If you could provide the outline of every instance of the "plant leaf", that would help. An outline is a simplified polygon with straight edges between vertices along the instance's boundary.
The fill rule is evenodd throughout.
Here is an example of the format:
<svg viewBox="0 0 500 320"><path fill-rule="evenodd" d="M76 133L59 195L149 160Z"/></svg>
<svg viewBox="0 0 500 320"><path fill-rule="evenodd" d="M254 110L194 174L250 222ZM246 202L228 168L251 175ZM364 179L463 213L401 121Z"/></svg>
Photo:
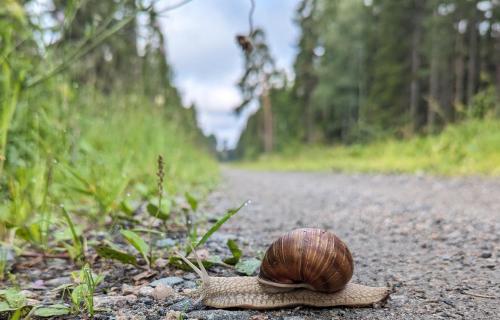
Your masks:
<svg viewBox="0 0 500 320"><path fill-rule="evenodd" d="M171 200L167 199L162 199L161 208L161 210L158 210L158 198L155 198L150 200L146 208L149 214L152 216L164 221L168 219L170 215L172 204Z"/></svg>
<svg viewBox="0 0 500 320"><path fill-rule="evenodd" d="M134 207L130 200L122 200L120 203L120 207L123 212L128 215L132 215L134 211Z"/></svg>
<svg viewBox="0 0 500 320"><path fill-rule="evenodd" d="M170 256L169 260L169 264L176 267L177 268L186 271L194 271L190 266L185 263L182 259L176 256ZM217 262L209 260L203 260L202 262L203 266L207 269L213 266L214 264L222 262L222 261L219 256L219 259L215 258ZM197 261L191 260L190 258L190 260L193 264L197 265Z"/></svg>
<svg viewBox="0 0 500 320"><path fill-rule="evenodd" d="M241 210L247 203L247 202L243 203L243 204L236 208L230 209L226 212L226 214L217 221L213 225L194 246L194 248L195 248L205 243L210 237L213 233L214 233L226 222L233 216ZM192 251L191 247L189 247L186 251L187 256Z"/></svg>
<svg viewBox="0 0 500 320"><path fill-rule="evenodd" d="M5 301L0 301L0 313L10 311L17 310L14 308L10 307L8 303Z"/></svg>
<svg viewBox="0 0 500 320"><path fill-rule="evenodd" d="M196 211L198 207L198 200L194 197L188 192L185 192L185 196L186 200L189 204L192 210L192 211Z"/></svg>
<svg viewBox="0 0 500 320"><path fill-rule="evenodd" d="M241 257L242 253L241 249L238 246L235 240L231 239L228 239L227 244L227 245L230 250L232 254L232 257L230 258L225 259L224 262L227 264L234 265L238 263Z"/></svg>
<svg viewBox="0 0 500 320"><path fill-rule="evenodd" d="M5 299L10 307L14 309L18 309L24 307L26 304L26 297L20 292L14 289L6 289L4 293Z"/></svg>
<svg viewBox="0 0 500 320"><path fill-rule="evenodd" d="M56 304L52 305L46 306L41 306L36 308L33 313L34 316L43 317L50 317L62 315L66 315L70 313L70 309L69 307L62 304Z"/></svg>
<svg viewBox="0 0 500 320"><path fill-rule="evenodd" d="M149 264L148 254L149 250L149 246L139 235L132 231L123 229L120 232L129 243L141 254L148 264Z"/></svg>
<svg viewBox="0 0 500 320"><path fill-rule="evenodd" d="M125 252L118 250L106 245L102 245L95 247L95 248L98 255L104 258L116 260L126 264L130 264L136 266L137 262L136 257Z"/></svg>
<svg viewBox="0 0 500 320"><path fill-rule="evenodd" d="M260 267L261 261L255 258L250 258L252 259L245 259L238 262L235 267L238 272L245 274L249 276L255 274L256 270Z"/></svg>

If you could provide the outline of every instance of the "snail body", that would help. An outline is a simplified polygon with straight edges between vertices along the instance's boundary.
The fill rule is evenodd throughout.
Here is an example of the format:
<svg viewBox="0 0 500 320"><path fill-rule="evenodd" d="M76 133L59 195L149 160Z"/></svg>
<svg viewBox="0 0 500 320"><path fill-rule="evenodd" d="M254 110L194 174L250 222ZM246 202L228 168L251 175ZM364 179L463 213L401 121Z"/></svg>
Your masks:
<svg viewBox="0 0 500 320"><path fill-rule="evenodd" d="M351 255L346 245L332 233L323 230L306 228L294 230L275 241L266 252L260 270L259 277L210 277L197 257L199 269L184 257L180 257L201 277L202 285L195 293L206 306L218 308L234 308L269 309L302 305L317 307L350 306L369 306L383 301L389 296L389 289L385 287L370 287L350 282L353 271L353 264Z"/></svg>

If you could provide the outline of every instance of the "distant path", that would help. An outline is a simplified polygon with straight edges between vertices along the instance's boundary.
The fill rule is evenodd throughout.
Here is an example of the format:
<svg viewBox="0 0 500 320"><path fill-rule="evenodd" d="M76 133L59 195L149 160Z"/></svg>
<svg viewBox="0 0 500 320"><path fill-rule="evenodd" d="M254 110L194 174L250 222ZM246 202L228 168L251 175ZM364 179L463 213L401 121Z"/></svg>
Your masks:
<svg viewBox="0 0 500 320"><path fill-rule="evenodd" d="M209 199L215 213L236 205L247 199L254 201L224 227L225 232L237 234L243 241L249 241L243 250L263 250L268 243L284 232L298 227L311 226L332 230L348 243L355 260L354 280L371 285L390 283L396 290L386 307L379 309L304 309L267 312L270 319L315 319L319 318L370 319L439 319L443 318L494 319L500 314L500 199L500 180L473 178L455 178L451 179L405 175L382 175L319 173L295 173L246 171L226 168L223 171L224 183ZM473 295L496 296L496 300ZM238 310L231 314L238 318Z"/></svg>

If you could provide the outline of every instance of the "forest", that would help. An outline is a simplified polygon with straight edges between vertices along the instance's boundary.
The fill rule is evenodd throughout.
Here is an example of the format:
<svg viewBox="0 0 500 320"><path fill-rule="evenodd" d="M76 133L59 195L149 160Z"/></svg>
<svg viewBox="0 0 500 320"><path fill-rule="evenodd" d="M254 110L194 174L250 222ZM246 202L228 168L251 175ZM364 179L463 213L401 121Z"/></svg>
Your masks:
<svg viewBox="0 0 500 320"><path fill-rule="evenodd" d="M500 115L500 5L499 1L439 0L413 1L372 0L368 1L342 1L305 0L300 2L295 13L294 21L301 31L293 70L294 78L287 77L283 71L273 67L273 58L263 36L263 30L255 30L254 42L264 44L250 55L249 61L258 61L267 55L268 69L262 74L260 98L262 107L251 117L238 145L237 154L251 158L265 152L282 151L296 145L333 144L364 144L389 138L402 139L434 135L450 126L476 119L490 121ZM242 91L248 90L249 81L242 81Z"/></svg>

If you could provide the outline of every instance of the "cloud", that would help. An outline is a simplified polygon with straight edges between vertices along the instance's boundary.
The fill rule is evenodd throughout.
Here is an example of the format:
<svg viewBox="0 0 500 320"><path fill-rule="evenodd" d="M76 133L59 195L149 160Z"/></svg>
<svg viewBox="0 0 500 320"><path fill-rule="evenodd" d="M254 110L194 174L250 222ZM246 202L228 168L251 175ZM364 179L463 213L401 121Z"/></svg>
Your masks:
<svg viewBox="0 0 500 320"><path fill-rule="evenodd" d="M248 14L250 7L250 1L238 0L195 0L184 6L170 12L161 21L162 28L166 35L168 59L174 70L174 82L180 90L185 104L195 103L197 110L198 123L205 134L215 134L220 145L226 140L230 148L235 147L238 138L245 125L249 112L237 117L231 110L242 102L236 84L242 72L243 60L241 52L235 41L235 34L248 32ZM292 22L293 14L298 0L282 0L278 1L256 0L256 8L254 16L254 25L263 27L267 34L271 52L275 57L278 67L284 68L290 75L296 48L297 29Z"/></svg>

